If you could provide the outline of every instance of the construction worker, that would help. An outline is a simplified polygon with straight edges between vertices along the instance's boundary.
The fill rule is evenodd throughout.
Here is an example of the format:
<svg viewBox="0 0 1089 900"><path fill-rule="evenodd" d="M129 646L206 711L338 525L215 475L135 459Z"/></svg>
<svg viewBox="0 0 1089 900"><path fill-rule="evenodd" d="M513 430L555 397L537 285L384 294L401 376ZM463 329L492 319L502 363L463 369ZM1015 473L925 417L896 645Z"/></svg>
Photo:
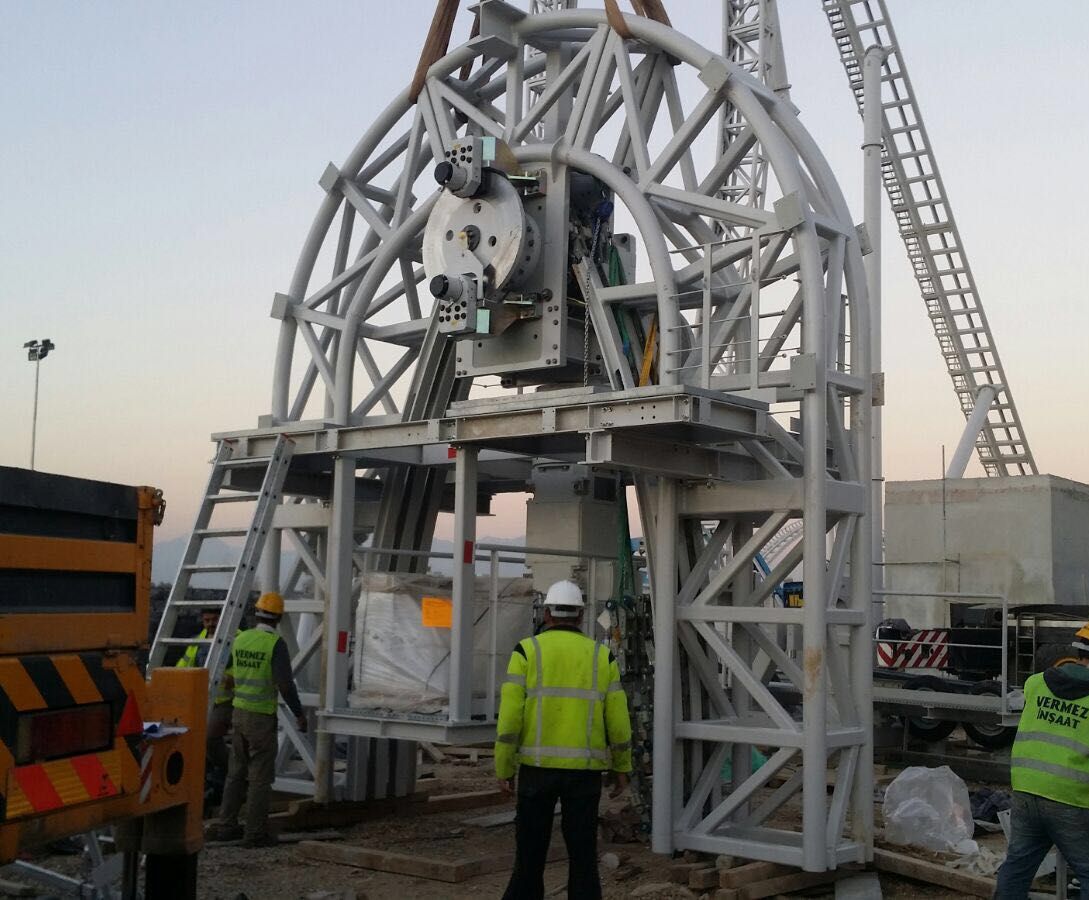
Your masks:
<svg viewBox="0 0 1089 900"><path fill-rule="evenodd" d="M202 667L207 657L209 645L195 643L188 646L182 656L176 663L176 667ZM197 640L204 640L213 637L219 620L220 613L218 609L210 607L204 609L200 612L202 628L197 636Z"/></svg>
<svg viewBox="0 0 1089 900"><path fill-rule="evenodd" d="M607 648L581 633L580 628L585 605L578 585L562 580L550 586L544 601L544 628L538 635L520 641L512 654L502 688L495 749L496 773L503 791L512 792L517 769L516 852L514 870L504 896L508 900L537 900L545 895L543 876L557 799L561 802L562 830L569 857L568 896L572 900L594 900L601 897L596 851L598 813L603 771L616 772L614 797L626 787L631 765L631 726L617 663Z"/></svg>
<svg viewBox="0 0 1089 900"><path fill-rule="evenodd" d="M233 735L229 769L218 825L208 831L212 840L234 840L243 837L247 846L267 846L275 844L275 838L269 834L267 822L277 749L277 691L294 715L299 731L306 731L307 724L292 675L290 659L286 643L276 632L284 610L284 601L279 593L265 593L258 600L256 606L257 627L239 632L234 641L231 656L231 676L225 679L233 690ZM239 827L238 818L244 800L248 802L245 829Z"/></svg>
<svg viewBox="0 0 1089 900"><path fill-rule="evenodd" d="M998 874L996 897L1000 900L1024 900L1041 863L1052 846L1056 846L1080 881L1080 900L1089 900L1089 709L1089 623L1078 631L1072 644L1078 660L1031 676L1024 684L1024 706L1010 760L1013 793L1010 844L1007 857Z"/></svg>
<svg viewBox="0 0 1089 900"><path fill-rule="evenodd" d="M221 801L229 764L229 753L226 741L226 736L230 728L232 716L232 697L223 679L217 689L215 702L208 720L206 736L206 763L205 800L206 808L218 805ZM176 667L203 667L209 651L209 644L192 644L187 647L183 655L176 663ZM202 629L197 636L199 640L209 639L214 636L219 622L220 610L214 606L201 610Z"/></svg>

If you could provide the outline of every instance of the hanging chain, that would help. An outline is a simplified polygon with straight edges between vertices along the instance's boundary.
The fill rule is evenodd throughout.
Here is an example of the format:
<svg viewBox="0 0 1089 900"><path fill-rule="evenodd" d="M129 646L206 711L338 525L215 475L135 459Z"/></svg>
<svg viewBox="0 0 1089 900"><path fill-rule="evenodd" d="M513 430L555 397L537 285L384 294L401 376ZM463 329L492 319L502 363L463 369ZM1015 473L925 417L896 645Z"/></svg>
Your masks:
<svg viewBox="0 0 1089 900"><path fill-rule="evenodd" d="M584 355L583 376L583 382L584 386L589 386L590 354L590 319L589 302L587 299L584 309L584 320L583 351Z"/></svg>
<svg viewBox="0 0 1089 900"><path fill-rule="evenodd" d="M582 298L585 302L583 309L583 387L589 387L590 383L590 301L589 292ZM590 266L596 266L598 254L598 241L601 235L601 219L594 218L594 234L590 241Z"/></svg>
<svg viewBox="0 0 1089 900"><path fill-rule="evenodd" d="M597 259L598 247L603 225L611 215L613 210L613 204L607 200L602 200L595 209L592 230L592 237L589 258L590 266L597 266ZM583 351L584 355L583 376L583 386L589 386L590 364L590 296L584 296L584 332Z"/></svg>

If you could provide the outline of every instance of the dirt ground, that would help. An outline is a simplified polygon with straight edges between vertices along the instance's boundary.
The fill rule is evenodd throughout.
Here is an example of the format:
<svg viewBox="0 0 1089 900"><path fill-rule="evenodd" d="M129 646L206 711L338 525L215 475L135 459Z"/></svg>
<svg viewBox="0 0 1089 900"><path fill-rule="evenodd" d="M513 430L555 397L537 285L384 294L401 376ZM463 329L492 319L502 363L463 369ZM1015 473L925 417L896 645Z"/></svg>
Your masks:
<svg viewBox="0 0 1089 900"><path fill-rule="evenodd" d="M295 845L284 844L274 848L249 850L236 846L210 846L202 852L199 865L199 899L204 900L263 900L269 898L292 900L338 900L353 897L357 900L474 898L501 897L510 872L478 876L458 885L428 879L373 871L306 858ZM514 847L513 824L487 828L465 823L469 819L514 808L508 803L453 812L427 813L414 809L425 804L407 804L408 812L400 810L352 827L336 829L344 836L340 843L458 862L511 853ZM670 860L654 854L643 844L602 845L602 852L611 851L621 857L619 868L601 867L604 896L609 900L631 897L636 892L650 900L710 897L714 891L701 892L668 883ZM488 758L477 764L446 763L425 767L434 776L419 783L432 795L484 790L494 787ZM880 878L885 898L953 898L962 896L955 892L882 874ZM559 860L546 867L546 897L566 898L567 863ZM73 857L48 857L34 862L73 873L80 865ZM811 897L833 897L832 891L807 893ZM563 846L557 819L554 845Z"/></svg>

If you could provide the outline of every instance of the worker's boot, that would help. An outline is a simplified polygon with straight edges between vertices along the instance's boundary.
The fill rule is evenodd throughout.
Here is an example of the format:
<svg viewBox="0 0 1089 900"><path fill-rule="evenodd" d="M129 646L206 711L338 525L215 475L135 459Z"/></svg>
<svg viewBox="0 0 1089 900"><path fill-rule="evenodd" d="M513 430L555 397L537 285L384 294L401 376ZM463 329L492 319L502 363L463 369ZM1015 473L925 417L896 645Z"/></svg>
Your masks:
<svg viewBox="0 0 1089 900"><path fill-rule="evenodd" d="M222 842L239 840L243 838L244 834L243 828L238 824L232 825L221 823L216 823L209 826L206 831L206 838L211 841L217 841Z"/></svg>

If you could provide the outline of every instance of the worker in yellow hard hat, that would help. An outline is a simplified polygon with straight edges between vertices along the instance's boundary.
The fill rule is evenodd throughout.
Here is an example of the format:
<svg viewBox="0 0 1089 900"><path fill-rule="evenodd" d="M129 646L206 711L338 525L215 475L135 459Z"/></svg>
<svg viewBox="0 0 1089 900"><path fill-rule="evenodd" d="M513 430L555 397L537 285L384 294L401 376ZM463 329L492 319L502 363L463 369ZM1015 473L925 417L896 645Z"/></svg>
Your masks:
<svg viewBox="0 0 1089 900"><path fill-rule="evenodd" d="M262 594L256 605L257 627L240 632L234 641L231 654L231 675L226 679L233 690L233 737L229 769L218 824L208 831L212 840L231 840L243 838L248 846L266 846L275 844L275 838L268 832L268 816L277 750L277 692L291 710L300 731L306 731L307 723L292 674L290 658L286 643L276 630L284 612L284 601L279 593ZM239 827L238 816L244 801L248 801L245 828Z"/></svg>
<svg viewBox="0 0 1089 900"><path fill-rule="evenodd" d="M1076 633L1072 646L1078 659L1028 677L1024 687L1025 703L1011 755L1010 767L1013 790L1010 845L1007 857L998 874L996 896L1000 900L1024 900L1041 863L1052 846L1056 846L1080 881L1080 900L1089 900L1089 773L1089 623Z"/></svg>
<svg viewBox="0 0 1089 900"><path fill-rule="evenodd" d="M512 792L517 769L516 850L514 870L504 896L505 900L544 897L543 875L557 800L561 802L562 830L569 857L568 897L589 900L602 897L596 850L598 814L603 772L615 772L617 794L625 788L631 767L631 725L617 662L608 648L581 633L580 626L585 606L580 588L571 581L560 581L550 586L544 601L544 631L519 642L512 654L502 688L495 749L496 774L504 791Z"/></svg>

